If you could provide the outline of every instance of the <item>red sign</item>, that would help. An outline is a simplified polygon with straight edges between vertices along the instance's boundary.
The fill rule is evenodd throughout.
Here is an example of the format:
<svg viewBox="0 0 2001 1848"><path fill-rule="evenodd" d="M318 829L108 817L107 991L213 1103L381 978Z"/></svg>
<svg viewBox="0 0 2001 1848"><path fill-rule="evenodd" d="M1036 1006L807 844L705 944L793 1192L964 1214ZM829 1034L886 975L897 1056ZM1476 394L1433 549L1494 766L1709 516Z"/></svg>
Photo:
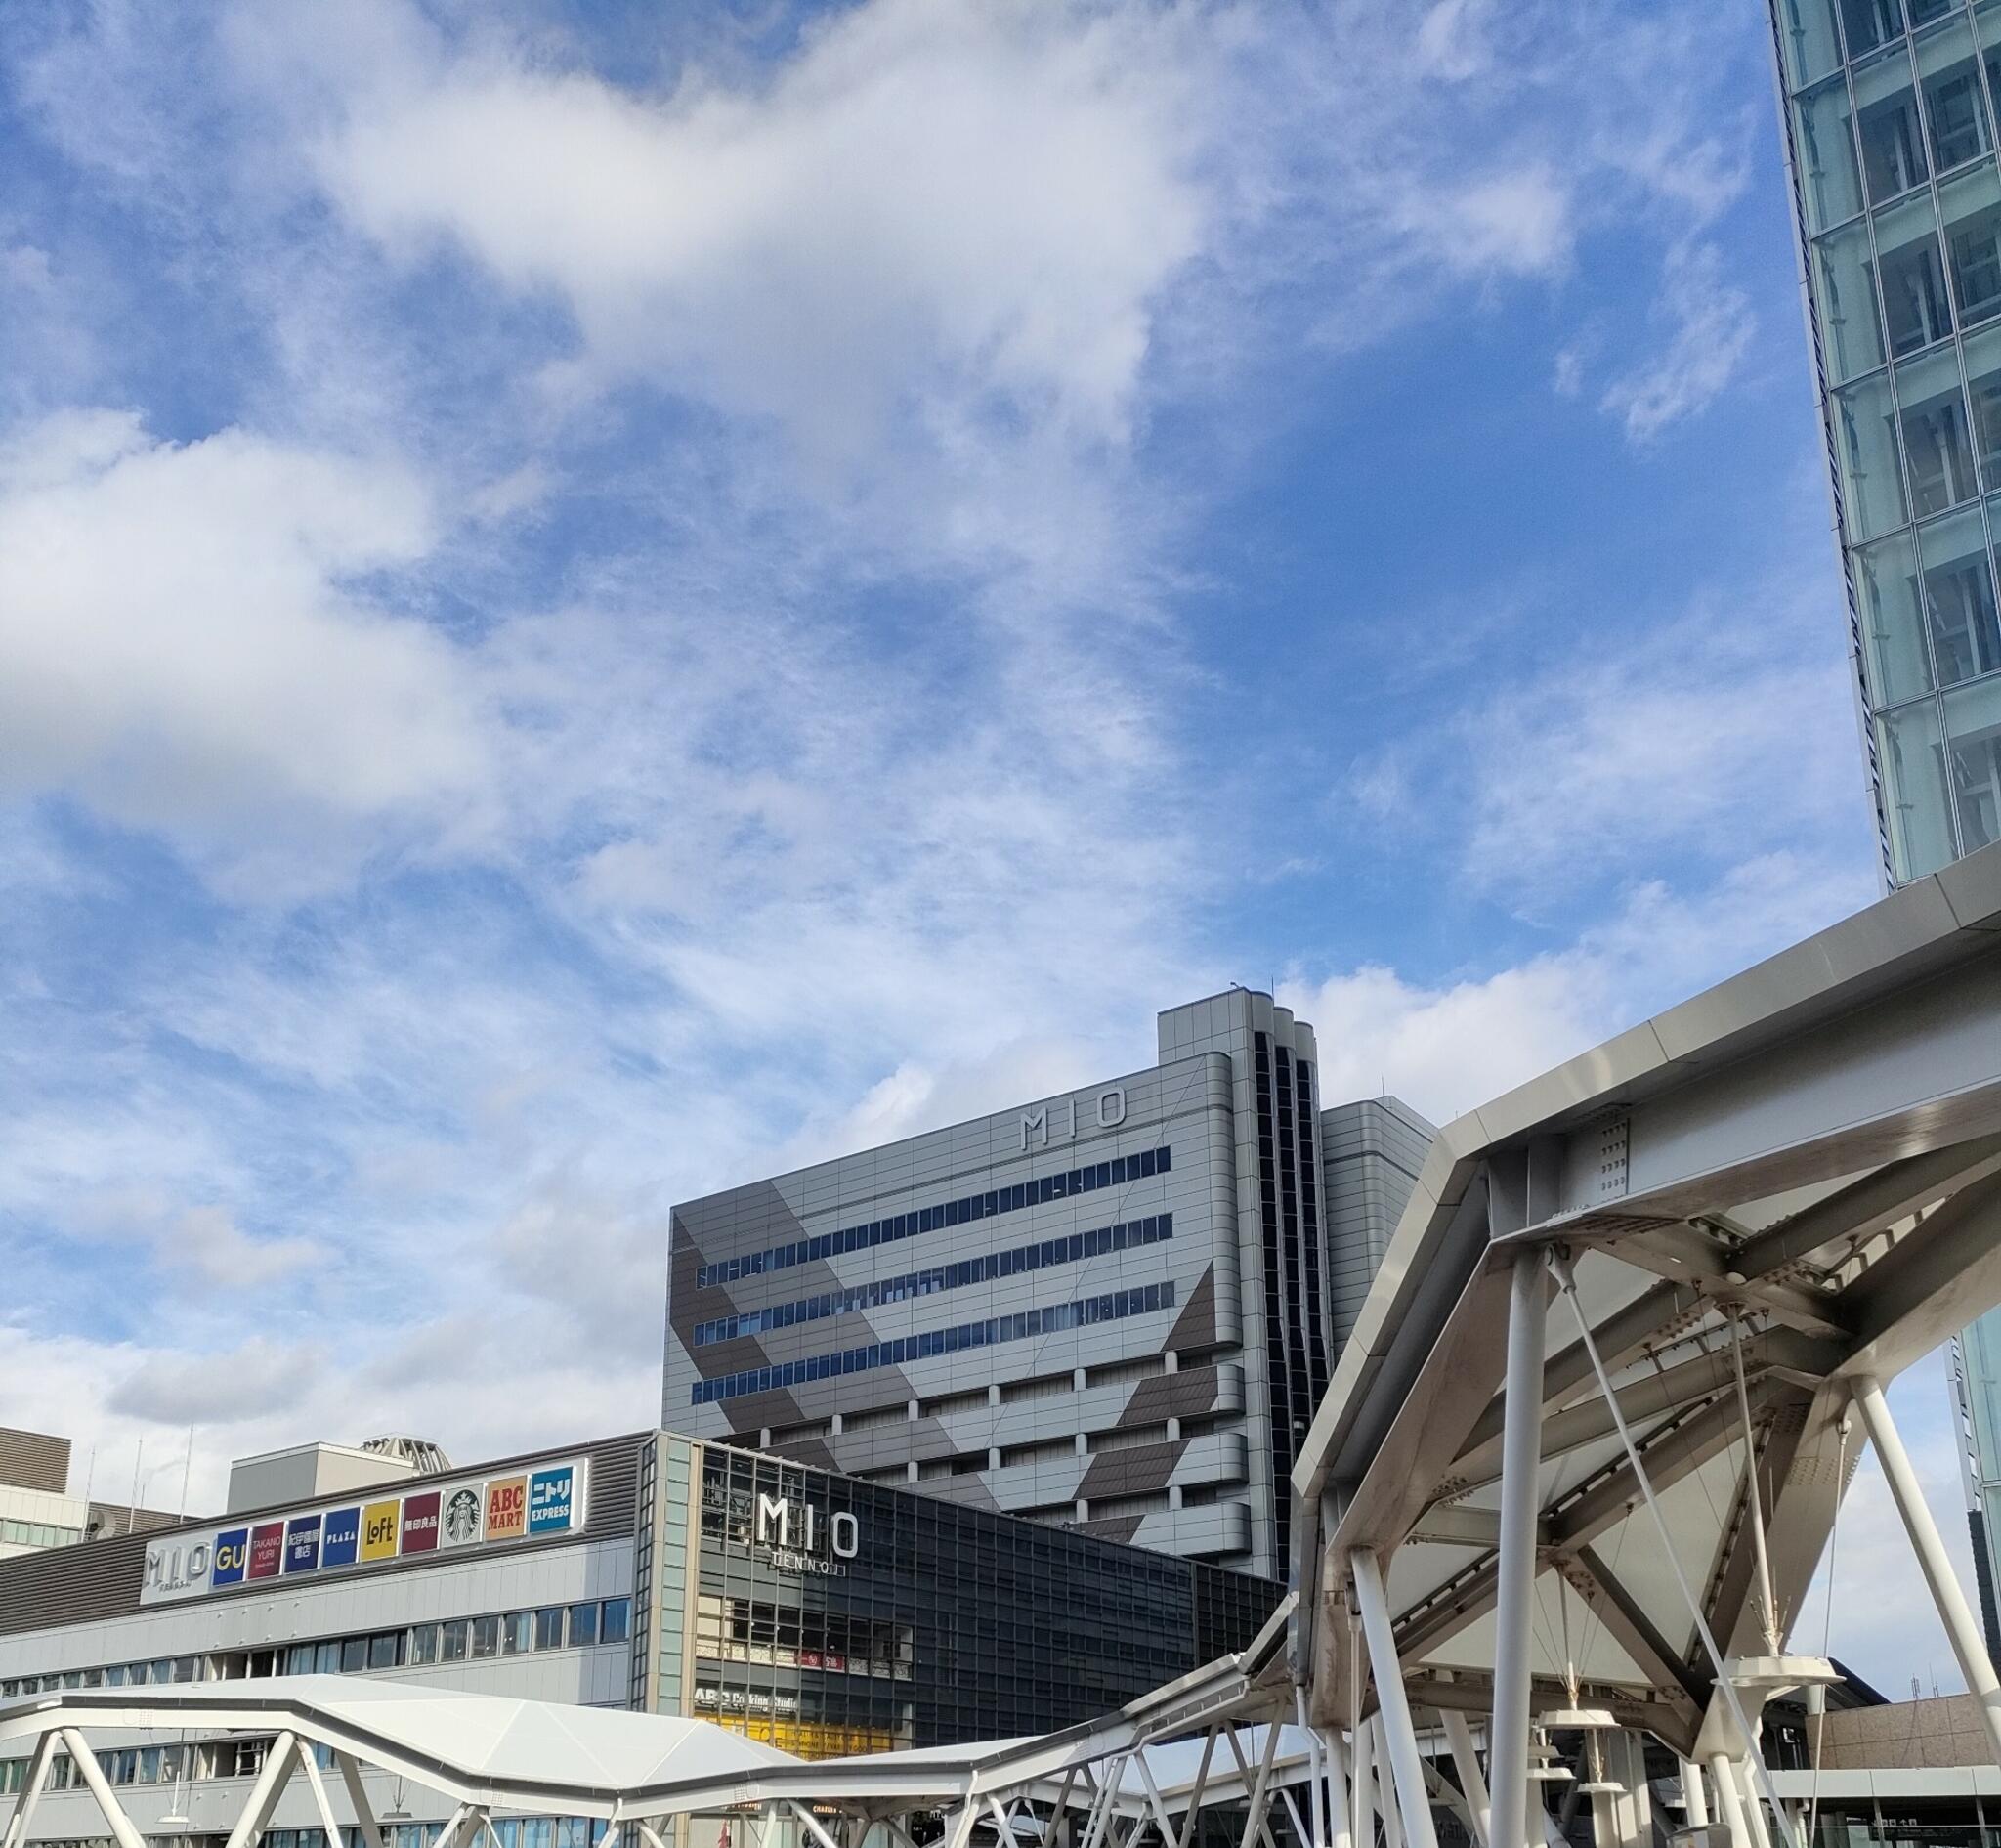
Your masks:
<svg viewBox="0 0 2001 1848"><path fill-rule="evenodd" d="M283 1522L254 1527L251 1532L247 1575L251 1580L278 1576L281 1564L284 1528Z"/></svg>
<svg viewBox="0 0 2001 1848"><path fill-rule="evenodd" d="M436 1491L404 1497L403 1504L402 1552L405 1555L437 1549L439 1538L441 1493Z"/></svg>

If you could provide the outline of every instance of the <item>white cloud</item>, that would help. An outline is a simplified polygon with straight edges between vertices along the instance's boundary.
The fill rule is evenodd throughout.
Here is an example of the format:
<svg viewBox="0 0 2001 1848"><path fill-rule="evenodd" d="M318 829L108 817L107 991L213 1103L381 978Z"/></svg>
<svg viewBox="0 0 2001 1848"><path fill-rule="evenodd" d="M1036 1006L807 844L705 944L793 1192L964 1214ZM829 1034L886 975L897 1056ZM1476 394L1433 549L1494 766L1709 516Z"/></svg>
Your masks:
<svg viewBox="0 0 2001 1848"><path fill-rule="evenodd" d="M137 1420L175 1427L231 1425L291 1411L309 1397L324 1357L318 1350L290 1347L254 1337L230 1352L198 1354L149 1354L113 1387L106 1401L107 1411Z"/></svg>
<svg viewBox="0 0 2001 1848"><path fill-rule="evenodd" d="M1860 871L1776 854L1737 865L1714 883L1684 895L1655 881L1631 889L1615 912L1555 949L1503 967L1433 982L1412 981L1385 965L1372 965L1317 978L1297 969L1282 986L1280 999L1314 1025L1322 1053L1321 1095L1331 1100L1391 1093L1443 1123L1846 915L1873 896Z"/></svg>
<svg viewBox="0 0 2001 1848"><path fill-rule="evenodd" d="M1550 914L1553 894L1573 907L1586 892L1660 866L1670 852L1715 869L1767 851L1864 851L1862 783L1839 636L1817 595L1819 586L1773 580L1724 588L1701 586L1680 611L1626 610L1616 642L1589 621L1547 669L1507 679L1457 707L1388 754L1354 765L1341 795L1375 826L1389 821L1450 851L1466 881L1538 916Z"/></svg>
<svg viewBox="0 0 2001 1848"><path fill-rule="evenodd" d="M1406 222L1434 257L1450 269L1461 273L1537 275L1558 269L1569 260L1575 234L1569 190L1550 168L1539 162L1453 188L1413 193Z"/></svg>
<svg viewBox="0 0 2001 1848"><path fill-rule="evenodd" d="M1686 244L1671 252L1664 265L1663 289L1655 315L1674 330L1666 347L1610 381L1600 400L1600 408L1621 420L1630 439L1643 444L1673 424L1700 413L1726 388L1749 348L1756 328L1749 293L1726 279L1722 253L1713 242Z"/></svg>
<svg viewBox="0 0 2001 1848"><path fill-rule="evenodd" d="M493 57L395 73L359 92L319 151L319 170L340 205L367 232L415 257L440 236L456 241L516 290L553 289L577 315L590 367L663 371L682 389L734 410L777 417L826 456L871 451L889 418L935 396L1000 395L1092 441L1124 438L1148 345L1153 297L1201 244L1205 201L1185 169L1196 125L1175 56L1183 37L1171 21L1027 6L965 9L923 0L877 0L821 24L773 79L749 85L691 74L667 97L642 99L591 78Z"/></svg>
<svg viewBox="0 0 2001 1848"><path fill-rule="evenodd" d="M0 454L0 788L17 795L67 789L115 821L175 833L201 849L247 835L277 841L300 824L348 824L465 803L482 777L484 745L454 652L421 624L388 615L355 580L418 559L430 540L423 490L397 464L312 452L232 429L188 445L151 440L131 414L95 410L51 417L12 436Z"/></svg>
<svg viewBox="0 0 2001 1848"><path fill-rule="evenodd" d="M324 1254L311 1241L295 1237L252 1238L243 1231L228 1212L213 1206L188 1209L157 1239L163 1260L172 1267L188 1268L211 1284L230 1289L254 1290L263 1288L321 1262Z"/></svg>

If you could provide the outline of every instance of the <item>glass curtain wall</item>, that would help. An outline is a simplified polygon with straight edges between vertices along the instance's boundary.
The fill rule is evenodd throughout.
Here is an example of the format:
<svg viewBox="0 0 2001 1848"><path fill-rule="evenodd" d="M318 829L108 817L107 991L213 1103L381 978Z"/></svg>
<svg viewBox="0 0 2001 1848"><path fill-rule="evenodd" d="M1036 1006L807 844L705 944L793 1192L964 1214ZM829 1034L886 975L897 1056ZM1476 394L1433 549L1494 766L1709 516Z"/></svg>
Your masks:
<svg viewBox="0 0 2001 1848"><path fill-rule="evenodd" d="M1812 330L1852 613L1852 642L1867 722L1890 876L1902 884L2001 838L2001 606L1996 596L1995 540L2001 534L2001 173L1995 164L2001 83L2001 0L1770 0L1797 212L1806 255Z"/></svg>

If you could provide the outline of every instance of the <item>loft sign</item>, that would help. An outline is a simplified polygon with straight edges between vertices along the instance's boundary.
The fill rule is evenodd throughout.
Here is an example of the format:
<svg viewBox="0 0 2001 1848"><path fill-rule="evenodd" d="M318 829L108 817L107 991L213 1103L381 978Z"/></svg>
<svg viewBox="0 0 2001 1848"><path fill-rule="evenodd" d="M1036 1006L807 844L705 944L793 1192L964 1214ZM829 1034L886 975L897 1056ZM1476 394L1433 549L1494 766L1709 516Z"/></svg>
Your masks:
<svg viewBox="0 0 2001 1848"><path fill-rule="evenodd" d="M1117 1127L1127 1121L1128 1096L1123 1086L1108 1086L1094 1092L1056 1100L1020 1112L1021 1148L1049 1145L1053 1129L1057 1140L1073 1140L1083 1129Z"/></svg>
<svg viewBox="0 0 2001 1848"><path fill-rule="evenodd" d="M754 1528L755 1544L780 1570L838 1577L847 1576L847 1562L857 1558L860 1551L859 1520L851 1511L838 1511L826 1516L811 1503L760 1492L757 1496Z"/></svg>

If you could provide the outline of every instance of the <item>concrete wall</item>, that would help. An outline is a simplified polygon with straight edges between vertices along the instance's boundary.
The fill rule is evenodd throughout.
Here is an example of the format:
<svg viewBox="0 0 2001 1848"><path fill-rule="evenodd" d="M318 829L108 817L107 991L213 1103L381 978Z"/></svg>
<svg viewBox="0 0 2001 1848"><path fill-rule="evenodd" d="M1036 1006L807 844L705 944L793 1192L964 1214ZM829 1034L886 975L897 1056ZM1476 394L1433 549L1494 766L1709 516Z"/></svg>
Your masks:
<svg viewBox="0 0 2001 1848"><path fill-rule="evenodd" d="M1985 1765L1991 1763L1992 1753L1977 1701L1968 1694L1831 1711L1826 1716L1820 1762L1827 1769L1906 1769ZM1809 1748L1814 1735L1814 1721L1806 1723Z"/></svg>

